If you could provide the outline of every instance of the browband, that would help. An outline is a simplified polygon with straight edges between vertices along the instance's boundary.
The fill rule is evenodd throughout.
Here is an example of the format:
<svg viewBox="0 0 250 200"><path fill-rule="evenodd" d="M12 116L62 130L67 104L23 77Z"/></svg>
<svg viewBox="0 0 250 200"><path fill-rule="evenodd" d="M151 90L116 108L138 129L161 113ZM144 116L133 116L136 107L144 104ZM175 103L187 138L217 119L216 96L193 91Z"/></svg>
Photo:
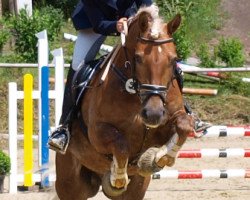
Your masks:
<svg viewBox="0 0 250 200"><path fill-rule="evenodd" d="M154 44L159 45L167 43L170 43L174 41L174 39L173 38L163 39L157 39L159 40L144 38L146 37L138 37L138 41L139 40L143 42Z"/></svg>

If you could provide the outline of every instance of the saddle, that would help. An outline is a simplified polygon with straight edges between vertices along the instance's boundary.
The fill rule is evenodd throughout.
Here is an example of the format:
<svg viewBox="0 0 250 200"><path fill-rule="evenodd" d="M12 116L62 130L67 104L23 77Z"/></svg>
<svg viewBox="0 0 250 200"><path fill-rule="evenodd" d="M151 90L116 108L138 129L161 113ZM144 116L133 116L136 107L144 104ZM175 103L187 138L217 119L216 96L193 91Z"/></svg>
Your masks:
<svg viewBox="0 0 250 200"><path fill-rule="evenodd" d="M84 92L89 86L89 84L96 73L99 72L102 67L106 64L107 64L107 66L112 62L120 47L119 45L115 47L114 47L112 51L108 54L103 56L98 59L94 60L82 65L75 73L73 78L72 81L72 90L71 92L73 101L74 101L76 107L77 107L84 94ZM104 72L104 80L106 76L109 68L110 67L106 67L105 71Z"/></svg>
<svg viewBox="0 0 250 200"><path fill-rule="evenodd" d="M92 79L96 73L100 71L100 67L102 63L105 59L105 56L101 57L101 58L94 60L82 65L75 73L72 80L72 99L73 99L76 106L78 106L80 101L82 98L87 87L88 89L89 85L89 84Z"/></svg>

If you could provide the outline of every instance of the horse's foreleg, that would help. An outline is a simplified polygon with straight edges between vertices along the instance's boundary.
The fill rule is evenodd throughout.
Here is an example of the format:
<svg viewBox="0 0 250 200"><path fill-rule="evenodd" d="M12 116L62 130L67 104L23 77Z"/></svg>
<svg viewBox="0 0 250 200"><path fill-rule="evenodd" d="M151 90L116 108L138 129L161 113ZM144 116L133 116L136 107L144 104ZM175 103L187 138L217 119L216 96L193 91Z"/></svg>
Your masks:
<svg viewBox="0 0 250 200"><path fill-rule="evenodd" d="M121 195L117 197L111 199L114 200L125 200L123 199L130 200L143 200L147 189L150 182L151 178L150 176L146 177L144 177L137 175L135 175L130 177L131 180L128 186L127 191L126 191Z"/></svg>
<svg viewBox="0 0 250 200"><path fill-rule="evenodd" d="M175 162L176 157L179 151L186 140L188 134L193 131L192 119L188 115L184 114L180 116L176 119L176 132L170 139L166 144L159 148L154 147L150 148L145 152L142 154L138 162L139 172L142 176L148 176L155 172L159 171L165 166L173 166Z"/></svg>
<svg viewBox="0 0 250 200"><path fill-rule="evenodd" d="M127 186L129 182L127 171L128 160L127 158L125 163L124 163L124 167L120 167L123 166L123 165L119 165L117 160L115 156L113 156L113 161L111 165L111 170L110 181L112 186L118 188L118 189L122 188L126 189Z"/></svg>
<svg viewBox="0 0 250 200"><path fill-rule="evenodd" d="M179 151L185 142L189 133L193 132L193 124L191 116L187 115L188 114L185 114L178 116L176 120L176 133L175 133L167 144L162 146L158 152L157 151L155 159L156 164L160 167L169 166L169 167L174 165L176 157Z"/></svg>
<svg viewBox="0 0 250 200"><path fill-rule="evenodd" d="M91 141L94 145L97 151L103 154L112 154L113 156L113 162L111 163L111 167L109 180L111 186L117 189L122 189L126 190L127 186L129 182L127 173L128 157L129 156L128 145L127 141L122 133L119 132L116 128L109 124L105 123L99 123L95 128L95 134L91 135L91 133L90 132L89 137Z"/></svg>

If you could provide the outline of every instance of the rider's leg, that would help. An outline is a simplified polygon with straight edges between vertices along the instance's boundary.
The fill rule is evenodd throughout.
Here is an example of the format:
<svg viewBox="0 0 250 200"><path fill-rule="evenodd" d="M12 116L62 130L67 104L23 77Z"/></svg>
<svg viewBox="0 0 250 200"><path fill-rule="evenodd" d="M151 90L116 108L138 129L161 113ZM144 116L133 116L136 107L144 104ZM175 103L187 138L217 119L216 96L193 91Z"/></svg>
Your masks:
<svg viewBox="0 0 250 200"><path fill-rule="evenodd" d="M75 105L74 99L72 99L72 80L75 73L81 66L90 61L94 59L98 52L102 44L106 38L106 36L94 33L92 29L79 30L74 50L72 65L69 70L67 78L67 82L65 87L63 103L62 114L60 121L60 126L55 130L51 134L48 141L49 148L53 150L57 151L63 154L65 153L69 143L70 137L70 133L68 129L68 126L75 114L74 110L76 106Z"/></svg>
<svg viewBox="0 0 250 200"><path fill-rule="evenodd" d="M195 122L194 129L196 132L199 132L203 131L212 126L212 124L202 121L197 115L193 113L191 108L186 101L184 104L185 110L187 113L187 114L191 115L194 119ZM178 84L181 90L183 89L183 75L182 71L178 65L178 63L175 69L175 73Z"/></svg>
<svg viewBox="0 0 250 200"><path fill-rule="evenodd" d="M67 81L65 86L63 102L62 113L60 120L60 126L56 128L53 132L51 132L48 142L49 148L56 151L60 152L64 154L67 148L69 142L70 136L68 128L68 124L71 119L71 112L73 112L74 102L71 96L71 90L72 80L75 72L72 68L71 65L67 76Z"/></svg>
<svg viewBox="0 0 250 200"><path fill-rule="evenodd" d="M212 126L212 124L207 122L202 121L195 113L193 113L191 108L187 103L186 101L184 105L184 106L187 113L193 117L194 121L194 129L196 133L199 132L201 132Z"/></svg>

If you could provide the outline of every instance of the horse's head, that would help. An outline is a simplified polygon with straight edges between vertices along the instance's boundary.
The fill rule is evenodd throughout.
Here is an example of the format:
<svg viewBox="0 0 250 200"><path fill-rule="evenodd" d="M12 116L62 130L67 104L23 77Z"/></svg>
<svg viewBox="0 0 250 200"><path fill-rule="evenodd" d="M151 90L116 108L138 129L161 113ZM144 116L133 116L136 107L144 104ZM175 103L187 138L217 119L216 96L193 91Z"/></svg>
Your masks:
<svg viewBox="0 0 250 200"><path fill-rule="evenodd" d="M172 35L180 25L181 19L180 15L177 15L173 20L168 23L164 23L162 19L158 15L158 8L153 5L153 6L140 9L138 13L134 18L129 27L129 30L126 42L126 47L134 57L135 63L133 66L133 77L136 87L135 87L143 106L140 113L141 118L147 127L155 128L166 122L167 117L166 100L168 89L173 80L174 74L174 68L176 64L176 59L177 57L175 45L174 46Z"/></svg>

